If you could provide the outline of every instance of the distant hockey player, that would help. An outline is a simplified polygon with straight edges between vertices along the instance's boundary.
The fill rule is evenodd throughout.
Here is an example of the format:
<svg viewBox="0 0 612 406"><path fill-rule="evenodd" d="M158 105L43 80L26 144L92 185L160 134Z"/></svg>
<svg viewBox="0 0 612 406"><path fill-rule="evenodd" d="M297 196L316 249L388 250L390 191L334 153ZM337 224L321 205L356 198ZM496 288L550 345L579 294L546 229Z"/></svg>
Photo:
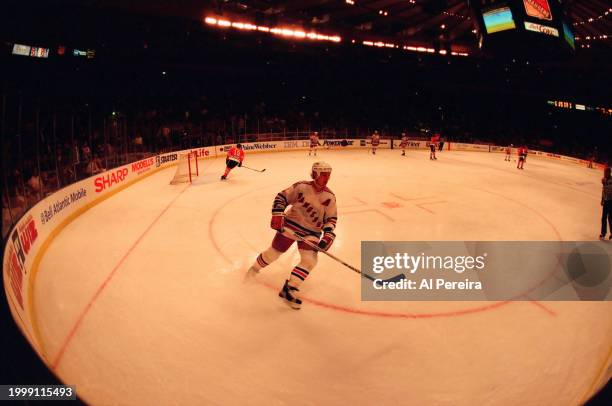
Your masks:
<svg viewBox="0 0 612 406"><path fill-rule="evenodd" d="M408 138L406 134L407 133L402 133L402 139L401 137L400 147L402 150L402 156L405 156L405 151L408 145Z"/></svg>
<svg viewBox="0 0 612 406"><path fill-rule="evenodd" d="M511 157L513 144L511 144L506 148L505 153L506 151L505 160L506 161L511 162Z"/></svg>
<svg viewBox="0 0 612 406"><path fill-rule="evenodd" d="M431 138L430 143L430 160L437 160L436 153L436 146L440 139L440 135L439 133L435 133Z"/></svg>
<svg viewBox="0 0 612 406"><path fill-rule="evenodd" d="M221 180L226 180L229 173L236 166L241 167L245 156L245 154L240 143L238 143L235 147L229 148L231 149L227 152L226 161L226 168L225 173L221 176Z"/></svg>
<svg viewBox="0 0 612 406"><path fill-rule="evenodd" d="M372 148L372 153L375 154L376 154L376 150L378 147L380 143L380 136L377 130L375 130L372 136L371 142Z"/></svg>
<svg viewBox="0 0 612 406"><path fill-rule="evenodd" d="M310 136L310 143L309 156L311 156L311 153L314 152L314 156L318 155L317 154L317 148L319 145L319 141L318 132L313 132Z"/></svg>
<svg viewBox="0 0 612 406"><path fill-rule="evenodd" d="M601 201L602 209L601 228L600 239L604 241L607 230L606 227L608 225L610 229L610 234L609 239L612 240L612 185L611 168L607 166L604 171L604 176L602 179L602 196Z"/></svg>
<svg viewBox="0 0 612 406"><path fill-rule="evenodd" d="M518 150L518 156L519 154L518 160L517 169L525 169L523 168L528 152L528 148L525 146L521 146Z"/></svg>
<svg viewBox="0 0 612 406"><path fill-rule="evenodd" d="M333 243L335 236L334 232L337 220L337 212L336 199L334 193L326 187L330 177L332 169L330 165L324 162L317 162L312 165L311 174L312 181L301 181L278 193L273 204L272 211L271 228L277 230L270 247L259 255L247 273L247 277L254 277L260 270L278 259L281 254L287 251L296 240L295 233L316 244L321 249L327 251ZM299 288L317 263L317 251L303 242L297 241L298 249L301 259L291 272L290 277L285 283L278 295L292 308L299 309L302 302L299 296Z"/></svg>

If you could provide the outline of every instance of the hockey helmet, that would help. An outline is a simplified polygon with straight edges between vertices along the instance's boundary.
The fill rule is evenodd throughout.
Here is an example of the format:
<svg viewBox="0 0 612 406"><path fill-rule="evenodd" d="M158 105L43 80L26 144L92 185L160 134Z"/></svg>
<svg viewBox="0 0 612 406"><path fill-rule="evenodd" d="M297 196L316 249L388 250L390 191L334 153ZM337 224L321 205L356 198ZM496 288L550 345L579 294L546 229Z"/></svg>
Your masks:
<svg viewBox="0 0 612 406"><path fill-rule="evenodd" d="M315 178L321 173L331 173L332 171L332 166L327 163L323 161L319 161L312 164L312 170L313 178Z"/></svg>
<svg viewBox="0 0 612 406"><path fill-rule="evenodd" d="M243 146L239 143L237 143L236 146L238 149L241 149L242 147Z"/></svg>
<svg viewBox="0 0 612 406"><path fill-rule="evenodd" d="M312 164L311 178L315 180L316 181L319 176L323 173L331 174L332 170L332 166L327 163L322 161L319 161ZM324 187L327 182L328 181L326 179L325 184L319 185ZM327 179L330 177L328 175Z"/></svg>

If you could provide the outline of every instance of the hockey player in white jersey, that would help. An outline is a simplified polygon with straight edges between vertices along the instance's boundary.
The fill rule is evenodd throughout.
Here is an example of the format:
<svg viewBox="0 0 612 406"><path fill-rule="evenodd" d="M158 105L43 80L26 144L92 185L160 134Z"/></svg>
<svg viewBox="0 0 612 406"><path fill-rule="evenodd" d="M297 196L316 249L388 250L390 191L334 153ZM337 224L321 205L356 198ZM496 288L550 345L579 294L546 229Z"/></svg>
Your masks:
<svg viewBox="0 0 612 406"><path fill-rule="evenodd" d="M317 162L312 165L311 175L312 181L301 181L278 193L273 204L272 211L271 228L277 230L270 247L260 254L247 273L247 277L253 277L262 269L278 259L282 253L286 252L297 239L294 234L297 234L308 240L317 244L319 248L326 251L330 248L335 238L334 232L337 220L337 209L335 195L327 186L332 170L331 166L324 162ZM300 261L292 270L289 278L284 284L279 294L292 308L299 309L302 302L299 296L299 287L306 279L317 263L317 251L303 242L298 241L298 250L300 254Z"/></svg>

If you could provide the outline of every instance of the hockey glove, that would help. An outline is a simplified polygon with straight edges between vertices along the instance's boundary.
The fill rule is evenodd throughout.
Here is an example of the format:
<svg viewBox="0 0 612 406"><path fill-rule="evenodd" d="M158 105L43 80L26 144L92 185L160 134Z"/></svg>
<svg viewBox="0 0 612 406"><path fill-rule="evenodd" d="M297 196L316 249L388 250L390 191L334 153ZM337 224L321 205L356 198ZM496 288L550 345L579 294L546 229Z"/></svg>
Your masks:
<svg viewBox="0 0 612 406"><path fill-rule="evenodd" d="M326 232L321 239L318 244L318 247L324 251L327 251L331 246L334 240L335 236L333 233Z"/></svg>
<svg viewBox="0 0 612 406"><path fill-rule="evenodd" d="M270 227L280 232L284 232L284 216L282 215L273 215L271 219Z"/></svg>

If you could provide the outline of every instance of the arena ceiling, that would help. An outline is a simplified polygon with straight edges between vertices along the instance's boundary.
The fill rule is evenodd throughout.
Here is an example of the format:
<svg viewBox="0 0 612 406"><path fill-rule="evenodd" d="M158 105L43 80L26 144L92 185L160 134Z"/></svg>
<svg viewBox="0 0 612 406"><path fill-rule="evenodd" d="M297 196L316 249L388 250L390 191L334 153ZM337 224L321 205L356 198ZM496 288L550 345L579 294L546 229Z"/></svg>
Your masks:
<svg viewBox="0 0 612 406"><path fill-rule="evenodd" d="M467 0L296 0L292 1L272 0L179 0L172 1L150 0L89 0L90 5L118 7L132 11L197 19L210 15L272 26L293 26L341 36L345 38L369 39L399 43L416 43L431 44L439 41L463 47L470 51L476 51L478 42L475 25L471 15ZM579 47L591 45L595 48L610 50L612 43L612 8L606 0L565 0L564 4Z"/></svg>

